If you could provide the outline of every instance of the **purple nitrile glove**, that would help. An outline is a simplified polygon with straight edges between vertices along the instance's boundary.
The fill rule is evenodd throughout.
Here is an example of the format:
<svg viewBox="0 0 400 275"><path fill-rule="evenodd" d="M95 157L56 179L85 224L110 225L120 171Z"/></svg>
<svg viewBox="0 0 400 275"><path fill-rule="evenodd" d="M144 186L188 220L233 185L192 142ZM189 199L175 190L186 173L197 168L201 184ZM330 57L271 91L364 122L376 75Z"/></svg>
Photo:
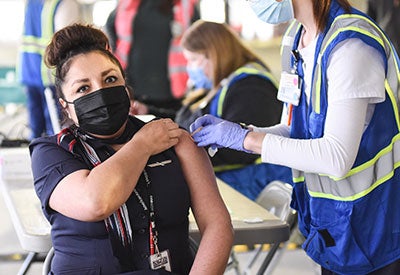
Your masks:
<svg viewBox="0 0 400 275"><path fill-rule="evenodd" d="M219 148L223 147L232 149L240 151L252 152L243 148L243 144L245 137L249 131L249 129L244 129L241 125L209 115L204 115L193 122L190 126L190 131L192 132L192 136L197 145L201 147L210 146L214 148ZM200 128L197 132L196 130Z"/></svg>

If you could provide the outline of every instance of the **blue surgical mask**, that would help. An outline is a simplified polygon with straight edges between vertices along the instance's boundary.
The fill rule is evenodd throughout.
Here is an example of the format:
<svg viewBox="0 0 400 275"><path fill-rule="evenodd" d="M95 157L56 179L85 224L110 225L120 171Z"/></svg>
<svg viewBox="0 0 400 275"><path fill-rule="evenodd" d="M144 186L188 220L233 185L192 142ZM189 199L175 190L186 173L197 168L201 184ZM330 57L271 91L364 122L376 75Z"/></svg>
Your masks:
<svg viewBox="0 0 400 275"><path fill-rule="evenodd" d="M267 23L272 24L277 24L281 23L286 22L294 18L293 6L292 5L292 0L282 0L280 3L275 0L250 0L249 2L250 6L253 10L259 19Z"/></svg>
<svg viewBox="0 0 400 275"><path fill-rule="evenodd" d="M190 80L193 84L196 89L204 88L205 89L211 89L213 85L212 81L208 78L204 72L205 71L201 68L200 67L188 66L187 68L187 72Z"/></svg>

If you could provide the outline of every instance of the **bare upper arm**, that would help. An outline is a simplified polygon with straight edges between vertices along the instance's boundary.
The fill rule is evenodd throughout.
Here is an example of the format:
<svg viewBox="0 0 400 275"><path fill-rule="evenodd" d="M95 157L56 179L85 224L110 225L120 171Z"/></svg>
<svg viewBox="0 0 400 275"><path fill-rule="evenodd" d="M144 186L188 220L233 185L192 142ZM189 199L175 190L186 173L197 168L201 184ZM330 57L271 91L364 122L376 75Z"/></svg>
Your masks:
<svg viewBox="0 0 400 275"><path fill-rule="evenodd" d="M210 161L204 149L197 147L188 133L182 135L179 142L175 147L175 150L180 160L183 171L190 190L192 205L192 210L196 219L196 220L201 232L207 224L219 219L223 223L223 219L230 224L230 218L228 212L217 187L216 178Z"/></svg>

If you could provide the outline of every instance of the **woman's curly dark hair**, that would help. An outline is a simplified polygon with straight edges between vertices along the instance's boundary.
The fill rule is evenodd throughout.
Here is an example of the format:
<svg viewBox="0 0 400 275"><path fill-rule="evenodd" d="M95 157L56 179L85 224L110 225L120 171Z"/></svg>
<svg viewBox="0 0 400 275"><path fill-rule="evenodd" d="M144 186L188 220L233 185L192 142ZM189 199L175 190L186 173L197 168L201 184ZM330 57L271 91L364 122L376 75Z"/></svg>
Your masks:
<svg viewBox="0 0 400 275"><path fill-rule="evenodd" d="M88 53L95 51L99 52L110 59L114 63L118 66L124 78L125 78L125 73L118 59L112 54L108 39L104 32L97 28L89 24L87 25L77 23L68 26L58 31L54 34L50 43L47 47L45 52L44 61L47 66L55 69L55 85L58 98L65 99L62 89L62 85L69 70L72 59L76 55ZM62 111L63 115L62 124L66 125L71 124L67 114L64 109Z"/></svg>
<svg viewBox="0 0 400 275"><path fill-rule="evenodd" d="M46 48L44 61L47 66L51 68L55 68L55 84L57 91L59 97L64 98L61 88L61 86L65 79L66 74L69 71L71 58L79 54L88 53L94 51L99 51L109 58L113 62L118 65L124 77L124 71L119 61L111 52L108 38L101 30L91 25L80 24L76 23L68 26L58 31L54 34L50 43Z"/></svg>

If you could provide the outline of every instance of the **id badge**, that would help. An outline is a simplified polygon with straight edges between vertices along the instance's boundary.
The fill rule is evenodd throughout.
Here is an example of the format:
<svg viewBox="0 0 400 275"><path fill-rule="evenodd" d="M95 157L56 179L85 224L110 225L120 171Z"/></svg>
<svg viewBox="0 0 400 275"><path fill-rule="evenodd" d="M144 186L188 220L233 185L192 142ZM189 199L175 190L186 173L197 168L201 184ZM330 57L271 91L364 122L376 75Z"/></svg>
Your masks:
<svg viewBox="0 0 400 275"><path fill-rule="evenodd" d="M301 80L297 74L292 74L285 72L284 71L281 75L280 83L277 98L281 101L292 104L292 105L296 106L299 104L301 91Z"/></svg>
<svg viewBox="0 0 400 275"><path fill-rule="evenodd" d="M169 252L168 250L165 250L161 252L149 256L150 265L151 269L156 270L161 268L165 268L165 270L171 272L171 268Z"/></svg>

